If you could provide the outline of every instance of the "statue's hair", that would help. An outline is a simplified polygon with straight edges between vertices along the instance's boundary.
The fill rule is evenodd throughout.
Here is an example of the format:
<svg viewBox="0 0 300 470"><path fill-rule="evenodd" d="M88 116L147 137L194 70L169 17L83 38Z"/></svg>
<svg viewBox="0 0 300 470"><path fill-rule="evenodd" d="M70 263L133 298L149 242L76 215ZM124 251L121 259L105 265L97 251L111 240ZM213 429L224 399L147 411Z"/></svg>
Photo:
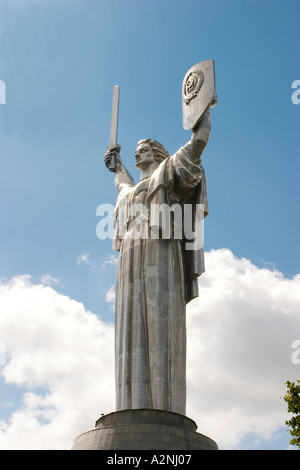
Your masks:
<svg viewBox="0 0 300 470"><path fill-rule="evenodd" d="M153 139L147 138L138 142L138 144L145 143L150 145L155 155L155 160L159 162L160 163L166 158L170 155L163 145Z"/></svg>

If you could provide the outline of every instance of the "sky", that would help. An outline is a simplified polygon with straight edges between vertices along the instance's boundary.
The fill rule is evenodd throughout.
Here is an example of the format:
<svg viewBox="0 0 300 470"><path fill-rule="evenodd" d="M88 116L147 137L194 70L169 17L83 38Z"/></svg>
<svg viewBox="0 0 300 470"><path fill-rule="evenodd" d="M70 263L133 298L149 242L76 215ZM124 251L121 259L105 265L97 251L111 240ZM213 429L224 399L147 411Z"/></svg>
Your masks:
<svg viewBox="0 0 300 470"><path fill-rule="evenodd" d="M140 178L134 163L134 152L139 139L150 137L164 144L171 155L189 140L192 133L182 127L181 83L188 69L201 60L214 59L218 105L211 111L212 129L202 160L207 175L209 214L205 220L205 250L206 272L199 279L200 296L187 306L187 415L197 423L199 432L213 438L223 450L255 449L292 450L285 420L290 418L284 400L285 382L300 379L299 170L299 115L300 111L299 28L300 3L296 0L49 0L0 0L0 389L0 449L70 449L76 436L93 428L100 414L114 411L114 290L118 255L109 238L101 240L97 237L97 208L102 204L114 205L117 197L113 175L106 169L103 158L109 143L113 86L120 85L119 133L122 160L136 182Z"/></svg>

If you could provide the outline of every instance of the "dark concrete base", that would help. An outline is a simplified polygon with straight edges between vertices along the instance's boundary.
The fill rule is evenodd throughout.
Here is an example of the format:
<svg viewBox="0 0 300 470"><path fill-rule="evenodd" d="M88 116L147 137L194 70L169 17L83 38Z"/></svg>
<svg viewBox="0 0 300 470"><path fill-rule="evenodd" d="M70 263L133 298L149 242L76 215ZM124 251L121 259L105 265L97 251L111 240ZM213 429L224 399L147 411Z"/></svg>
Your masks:
<svg viewBox="0 0 300 470"><path fill-rule="evenodd" d="M96 421L96 428L81 435L76 438L73 444L72 450L218 450L217 444L209 438L196 432L197 426L195 422L185 416L175 413L168 412L160 410L142 409L136 410L125 410L105 415Z"/></svg>

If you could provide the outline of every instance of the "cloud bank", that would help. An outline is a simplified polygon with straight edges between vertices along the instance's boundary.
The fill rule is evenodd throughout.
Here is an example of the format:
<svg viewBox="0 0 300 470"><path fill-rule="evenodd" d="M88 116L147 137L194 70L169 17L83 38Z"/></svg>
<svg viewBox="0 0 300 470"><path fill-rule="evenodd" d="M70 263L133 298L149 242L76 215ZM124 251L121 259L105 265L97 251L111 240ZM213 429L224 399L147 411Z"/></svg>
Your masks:
<svg viewBox="0 0 300 470"><path fill-rule="evenodd" d="M113 326L101 322L97 316L86 310L82 304L56 292L53 288L41 284L37 285L32 284L29 276L18 276L0 286L0 336L6 348L6 362L0 370L5 382L24 389L23 402L12 414L8 421L0 421L0 449L69 449L75 433L92 428L100 413L113 410L114 403L113 394L114 387L113 364Z"/></svg>
<svg viewBox="0 0 300 470"><path fill-rule="evenodd" d="M296 380L300 366L292 363L292 343L299 338L300 275L288 280L278 271L258 268L248 260L236 258L229 249L206 252L206 272L200 279L200 296L187 306L188 343L187 380L188 384L187 415L198 423L198 431L216 440L220 448L237 449L246 435L252 433L259 439L272 439L283 425L286 418L286 408L281 397L285 394L285 380ZM0 421L0 449L70 449L74 438L81 433L93 428L95 420L103 413L115 411L114 394L113 325L104 323L95 315L85 309L84 305L57 292L49 285L32 283L30 276L17 276L0 284L0 337L3 362L0 371L5 386L18 388L22 395L22 403L16 401L9 417Z"/></svg>
<svg viewBox="0 0 300 470"><path fill-rule="evenodd" d="M281 397L285 394L285 382L290 378L294 380L299 377L300 367L292 362L293 342L300 334L299 328L300 314L300 275L288 280L278 271L258 268L246 259L238 259L228 250L209 251L206 255L206 273L200 280L200 296L188 307L188 388L189 392L188 411L197 417L200 431L214 438L225 448L239 448L240 441L249 433L255 433L258 440L274 438L277 430L283 427L286 417L286 407Z"/></svg>

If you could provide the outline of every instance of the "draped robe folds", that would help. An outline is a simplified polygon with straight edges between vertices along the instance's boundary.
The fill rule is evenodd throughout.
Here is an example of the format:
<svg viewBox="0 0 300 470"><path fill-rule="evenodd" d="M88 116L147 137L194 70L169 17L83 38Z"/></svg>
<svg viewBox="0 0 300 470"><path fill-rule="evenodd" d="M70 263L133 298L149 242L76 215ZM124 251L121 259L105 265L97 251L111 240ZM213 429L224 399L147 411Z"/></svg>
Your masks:
<svg viewBox="0 0 300 470"><path fill-rule="evenodd" d="M142 180L136 185L123 186L118 198L115 210L115 234L113 246L119 253L116 289L115 312L115 350L116 404L117 410L147 408L158 409L185 414L186 400L186 303L198 295L197 278L204 270L203 249L186 250L185 239L175 239L172 235L168 239L137 236L135 232L137 228L128 215L133 204L142 204L149 209L152 204L171 204L178 203L182 206L187 203L204 205L204 217L208 211L207 205L205 173L199 159L203 149L195 153L192 140L175 154L165 159L149 179ZM150 229L150 222L146 220L146 230Z"/></svg>

